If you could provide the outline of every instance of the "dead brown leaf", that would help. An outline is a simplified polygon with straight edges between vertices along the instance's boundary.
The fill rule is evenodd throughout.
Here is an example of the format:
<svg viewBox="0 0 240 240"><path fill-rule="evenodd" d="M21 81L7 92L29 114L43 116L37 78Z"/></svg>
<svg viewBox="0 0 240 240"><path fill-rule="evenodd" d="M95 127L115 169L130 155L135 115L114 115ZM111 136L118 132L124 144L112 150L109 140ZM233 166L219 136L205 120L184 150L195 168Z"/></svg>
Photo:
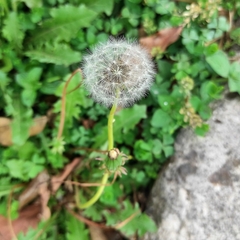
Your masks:
<svg viewBox="0 0 240 240"><path fill-rule="evenodd" d="M8 118L2 117L0 117L0 144L4 146L8 146L12 145L12 139L11 122L12 120ZM43 117L38 117L33 119L33 125L30 127L29 132L29 136L33 136L38 134L43 131L44 128L48 120L49 119L45 116L41 116Z"/></svg>
<svg viewBox="0 0 240 240"><path fill-rule="evenodd" d="M95 226L89 225L89 229L91 238L91 240L107 240L107 239L104 233L102 228Z"/></svg>
<svg viewBox="0 0 240 240"><path fill-rule="evenodd" d="M50 195L51 195L50 191L48 187L48 182L44 182L44 183L40 185L39 190L40 199L41 207L41 219L44 221L48 220L51 216L51 212L50 209L47 204L48 204L49 198L50 200Z"/></svg>
<svg viewBox="0 0 240 240"><path fill-rule="evenodd" d="M72 162L65 166L65 167L62 173L58 175L52 177L51 182L51 184L52 192L55 193L63 182L67 177L80 162L81 159L79 158L75 158Z"/></svg>
<svg viewBox="0 0 240 240"><path fill-rule="evenodd" d="M38 204L34 204L29 206L28 206L20 211L19 216L18 218L12 221L13 230L16 235L21 232L22 232L26 233L30 227L35 229L40 221L41 206ZM12 238L11 231L9 226L8 219L2 216L0 216L0 239L3 240L11 240Z"/></svg>
<svg viewBox="0 0 240 240"><path fill-rule="evenodd" d="M9 118L1 117L0 118L0 144L4 146L8 146L12 144L11 137L12 139L11 134L11 127L10 129L11 120Z"/></svg>
<svg viewBox="0 0 240 240"><path fill-rule="evenodd" d="M152 49L157 47L161 49L162 52L164 52L167 47L171 44L178 40L179 37L182 31L183 27L177 27L173 28L168 28L160 30L159 32L153 35L146 37L141 37L139 41L142 46L149 51L150 55L152 51Z"/></svg>
<svg viewBox="0 0 240 240"><path fill-rule="evenodd" d="M46 124L48 120L47 116L44 116L40 117L34 118L34 122L30 129L29 130L29 136L34 136L42 132L45 127Z"/></svg>
<svg viewBox="0 0 240 240"><path fill-rule="evenodd" d="M94 124L95 126L95 121L94 121L90 119L84 119L82 120L82 124L86 130L87 129L93 128Z"/></svg>
<svg viewBox="0 0 240 240"><path fill-rule="evenodd" d="M21 209L24 207L36 198L39 194L39 190L41 185L47 183L50 179L50 177L46 170L44 170L44 171L40 173L32 180L28 186L21 194L18 199L19 201L19 209Z"/></svg>

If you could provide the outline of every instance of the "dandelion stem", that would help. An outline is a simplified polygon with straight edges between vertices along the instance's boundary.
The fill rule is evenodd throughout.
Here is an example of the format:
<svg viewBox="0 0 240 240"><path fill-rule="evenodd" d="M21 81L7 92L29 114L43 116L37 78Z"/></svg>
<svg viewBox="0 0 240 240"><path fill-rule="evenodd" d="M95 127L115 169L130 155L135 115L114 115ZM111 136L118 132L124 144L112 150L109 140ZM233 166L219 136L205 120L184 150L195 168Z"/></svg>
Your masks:
<svg viewBox="0 0 240 240"><path fill-rule="evenodd" d="M109 172L106 172L103 176L102 180L101 181L101 186L100 186L95 194L90 200L83 204L79 203L77 204L80 209L85 209L93 205L99 199L103 192L107 182L109 176ZM113 128L113 125L114 115L117 108L117 100L114 105L112 107L108 117L108 150L110 150L114 148Z"/></svg>
<svg viewBox="0 0 240 240"><path fill-rule="evenodd" d="M117 104L115 104L113 105L108 117L108 150L111 151L109 150L113 149L114 145L113 128L114 115L117 107Z"/></svg>
<svg viewBox="0 0 240 240"><path fill-rule="evenodd" d="M108 179L109 175L108 173L105 173L103 177L101 182L102 186L100 186L95 194L90 200L83 204L79 203L78 206L81 209L85 209L93 205L100 197L103 192L104 189Z"/></svg>

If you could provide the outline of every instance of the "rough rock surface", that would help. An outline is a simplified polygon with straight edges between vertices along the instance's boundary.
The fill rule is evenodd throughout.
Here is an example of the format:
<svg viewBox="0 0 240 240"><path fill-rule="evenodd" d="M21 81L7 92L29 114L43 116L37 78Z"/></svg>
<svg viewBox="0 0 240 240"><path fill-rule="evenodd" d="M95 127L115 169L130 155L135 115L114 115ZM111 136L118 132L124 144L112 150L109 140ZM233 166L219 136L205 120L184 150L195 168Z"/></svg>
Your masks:
<svg viewBox="0 0 240 240"><path fill-rule="evenodd" d="M197 136L189 129L183 129L178 136L175 146L175 154L169 164L160 174L152 190L147 210L147 214L151 216L156 222L158 226L158 233L151 234L149 233L144 236L143 240L240 240L240 97L232 99L225 99L215 104L212 118L208 122L210 126L210 132L204 137Z"/></svg>

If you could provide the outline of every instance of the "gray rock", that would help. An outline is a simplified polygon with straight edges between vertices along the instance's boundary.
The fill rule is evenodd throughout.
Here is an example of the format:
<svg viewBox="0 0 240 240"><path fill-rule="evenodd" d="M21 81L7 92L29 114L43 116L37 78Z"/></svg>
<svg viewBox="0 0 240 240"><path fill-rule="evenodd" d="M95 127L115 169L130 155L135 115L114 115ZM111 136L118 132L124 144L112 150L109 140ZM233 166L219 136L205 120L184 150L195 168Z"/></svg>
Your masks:
<svg viewBox="0 0 240 240"><path fill-rule="evenodd" d="M169 164L160 174L152 190L146 213L154 219L158 226L158 232L151 234L149 233L144 236L143 240L240 240L240 99L239 97L232 99L225 99L215 104L214 108L213 115L208 122L210 126L210 130L205 137L196 136L191 129L183 129L178 136L175 145L175 153Z"/></svg>

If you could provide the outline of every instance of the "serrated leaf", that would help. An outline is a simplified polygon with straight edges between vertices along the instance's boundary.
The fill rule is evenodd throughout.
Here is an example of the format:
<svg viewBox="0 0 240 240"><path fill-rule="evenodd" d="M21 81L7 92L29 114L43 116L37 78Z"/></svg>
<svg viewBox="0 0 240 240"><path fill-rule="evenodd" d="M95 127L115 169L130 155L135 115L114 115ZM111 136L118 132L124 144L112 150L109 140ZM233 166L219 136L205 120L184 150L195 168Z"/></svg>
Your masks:
<svg viewBox="0 0 240 240"><path fill-rule="evenodd" d="M114 1L112 0L81 0L81 3L85 4L87 7L99 13L101 12L105 12L109 17L111 14L113 9Z"/></svg>
<svg viewBox="0 0 240 240"><path fill-rule="evenodd" d="M92 219L94 221L100 221L102 220L102 216L101 211L98 210L100 209L97 209L96 205L92 205L92 206L86 209L83 213L83 215L87 217Z"/></svg>
<svg viewBox="0 0 240 240"><path fill-rule="evenodd" d="M40 86L39 80L41 76L42 72L42 68L38 67L34 67L26 72L23 72L19 74L17 74L16 79L18 84L24 88L27 89L31 90L35 90L39 88L40 88L41 84Z"/></svg>
<svg viewBox="0 0 240 240"><path fill-rule="evenodd" d="M144 118L146 118L146 106L142 105L134 105L132 108L126 109L121 110L120 112L116 114L114 123L113 124L113 128L114 136L116 141L120 140L122 134L121 131L126 132L134 128L139 121ZM95 141L94 147L99 147L106 144L107 140L107 127L104 127L100 133L96 136Z"/></svg>
<svg viewBox="0 0 240 240"><path fill-rule="evenodd" d="M108 225L115 225L118 223L122 222L132 216L133 218L126 224L119 228L119 230L128 236L133 236L137 231L140 236L142 236L147 232L155 232L157 229L155 223L145 214L141 214L140 211L139 207L136 203L134 207L127 199L125 202L124 200L124 209L120 209L120 210L115 212L115 213L104 211L103 213L106 218L107 224Z"/></svg>
<svg viewBox="0 0 240 240"><path fill-rule="evenodd" d="M38 165L32 162L23 160L11 159L13 160L8 160L6 163L6 165L9 169L9 173L12 177L20 179L24 181L26 181L35 177L38 173L42 171L44 167L40 165Z"/></svg>
<svg viewBox="0 0 240 240"><path fill-rule="evenodd" d="M31 127L32 123L32 111L31 109L27 109L22 105L20 101L14 100L14 105L13 103L14 111L12 114L13 114L14 118L11 125L12 131L12 142L17 145L20 146L24 144L29 136L29 128Z"/></svg>
<svg viewBox="0 0 240 240"><path fill-rule="evenodd" d="M70 5L64 5L60 7L52 9L50 13L52 17L51 19L47 20L37 29L32 33L32 37L30 42L43 42L51 40L54 41L59 41L63 40L68 41L75 37L80 28L87 27L90 25L91 21L95 18L97 14L93 11L87 8L83 5L77 7Z"/></svg>
<svg viewBox="0 0 240 240"><path fill-rule="evenodd" d="M4 26L2 30L3 34L4 37L17 48L22 48L22 42L24 38L24 33L22 29L21 28L20 22L18 18L18 16L16 12L10 12L4 22Z"/></svg>
<svg viewBox="0 0 240 240"><path fill-rule="evenodd" d="M84 224L71 215L69 214L67 214L66 225L67 230L66 237L67 240L74 240L78 239L85 240L89 240L89 237L88 230L86 229Z"/></svg>
<svg viewBox="0 0 240 240"><path fill-rule="evenodd" d="M62 44L58 44L54 46L52 46L48 45L41 48L37 48L36 50L30 50L25 52L25 55L29 57L34 60L45 63L51 63L59 65L63 65L68 66L73 63L80 62L81 58L81 54L78 52L72 50L68 45Z"/></svg>
<svg viewBox="0 0 240 240"><path fill-rule="evenodd" d="M223 77L227 77L229 72L230 67L230 63L228 58L226 54L222 51L217 51L217 52L211 55L206 57L206 60L207 62L212 68L216 73Z"/></svg>
<svg viewBox="0 0 240 240"><path fill-rule="evenodd" d="M11 79L7 77L6 73L0 70L0 87L2 91L4 91L11 80L9 80Z"/></svg>

